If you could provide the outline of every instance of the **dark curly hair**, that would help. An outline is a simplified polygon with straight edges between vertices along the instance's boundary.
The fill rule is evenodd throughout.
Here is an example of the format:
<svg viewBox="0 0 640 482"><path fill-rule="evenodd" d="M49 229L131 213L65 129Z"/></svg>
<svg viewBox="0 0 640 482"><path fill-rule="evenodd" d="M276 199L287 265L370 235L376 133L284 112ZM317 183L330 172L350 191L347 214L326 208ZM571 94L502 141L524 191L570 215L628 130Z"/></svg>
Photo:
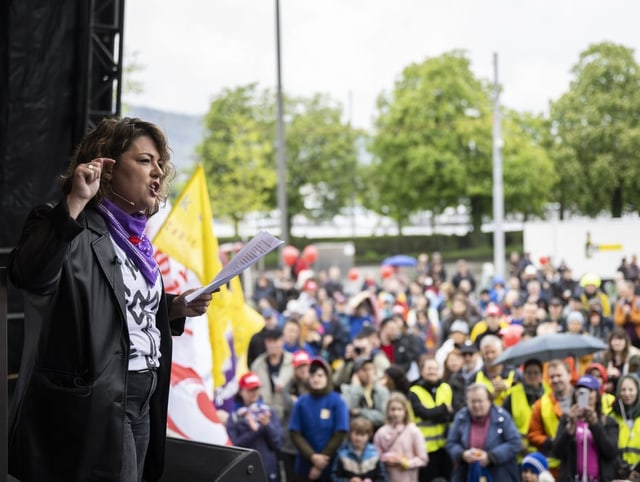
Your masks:
<svg viewBox="0 0 640 482"><path fill-rule="evenodd" d="M148 218L157 212L161 203L165 202L169 193L169 183L175 176L175 168L170 159L170 151L165 134L157 125L137 118L106 118L101 121L85 136L77 147L65 172L61 177L62 190L65 195L71 193L73 174L78 164L87 163L99 157L106 157L119 161L122 154L128 150L135 139L144 136L150 137L154 143L159 153L159 164L162 171L158 201L154 207L146 212ZM99 190L89 204L95 206L99 204L105 196L113 195L110 176L101 176ZM116 170L118 164L114 166Z"/></svg>

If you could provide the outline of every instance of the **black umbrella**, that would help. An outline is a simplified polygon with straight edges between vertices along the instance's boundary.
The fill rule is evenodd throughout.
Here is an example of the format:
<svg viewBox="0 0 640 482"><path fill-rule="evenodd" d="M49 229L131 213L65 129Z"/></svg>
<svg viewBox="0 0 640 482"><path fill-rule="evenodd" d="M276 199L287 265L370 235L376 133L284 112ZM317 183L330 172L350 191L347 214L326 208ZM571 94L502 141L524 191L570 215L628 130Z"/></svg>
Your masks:
<svg viewBox="0 0 640 482"><path fill-rule="evenodd" d="M607 345L601 340L590 335L561 333L559 334L546 334L522 341L504 351L494 362L494 364L506 364L519 365L530 359L536 359L542 362L557 359L563 359L569 356L573 356L577 357L595 353L606 349Z"/></svg>

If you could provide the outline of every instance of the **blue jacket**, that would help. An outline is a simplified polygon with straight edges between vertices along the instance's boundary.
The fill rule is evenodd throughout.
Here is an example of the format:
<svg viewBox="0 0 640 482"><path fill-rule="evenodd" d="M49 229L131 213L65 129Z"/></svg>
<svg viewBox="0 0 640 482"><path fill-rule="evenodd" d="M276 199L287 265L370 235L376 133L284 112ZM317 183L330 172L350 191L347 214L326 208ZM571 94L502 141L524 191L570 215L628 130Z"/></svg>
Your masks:
<svg viewBox="0 0 640 482"><path fill-rule="evenodd" d="M373 482L386 482L387 479L385 467L380 458L380 454L372 443L368 443L361 456L353 450L353 445L349 442L340 448L334 461L331 480L334 482L348 482L352 477L369 478Z"/></svg>
<svg viewBox="0 0 640 482"><path fill-rule="evenodd" d="M516 458L521 448L520 435L510 415L502 408L492 405L490 412L490 424L483 449L488 452L491 462L487 467L493 480L503 482L520 482L520 475ZM446 448L454 464L454 470L451 482L465 482L467 478L468 464L462 461L462 453L469 448L469 435L471 422L469 410L464 408L456 414L448 434Z"/></svg>

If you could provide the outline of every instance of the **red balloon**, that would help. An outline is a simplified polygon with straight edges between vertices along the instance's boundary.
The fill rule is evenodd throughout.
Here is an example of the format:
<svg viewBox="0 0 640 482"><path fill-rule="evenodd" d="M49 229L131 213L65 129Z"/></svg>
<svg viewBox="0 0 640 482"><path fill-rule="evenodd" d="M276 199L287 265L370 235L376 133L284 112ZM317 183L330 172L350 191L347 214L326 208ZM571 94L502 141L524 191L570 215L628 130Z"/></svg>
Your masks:
<svg viewBox="0 0 640 482"><path fill-rule="evenodd" d="M283 263L288 266L293 266L298 258L299 254L299 250L295 247L291 245L286 245L288 246L283 247L281 254Z"/></svg>
<svg viewBox="0 0 640 482"><path fill-rule="evenodd" d="M499 333L500 333L503 342L504 348L507 348L516 345L520 340L524 329L522 325L510 325L501 329Z"/></svg>
<svg viewBox="0 0 640 482"><path fill-rule="evenodd" d="M381 277L384 279L390 278L394 274L394 270L393 266L388 265L384 265L382 266L381 267Z"/></svg>
<svg viewBox="0 0 640 482"><path fill-rule="evenodd" d="M318 249L313 245L308 245L303 249L302 253L302 257L307 263L311 265L315 263L318 257Z"/></svg>
<svg viewBox="0 0 640 482"><path fill-rule="evenodd" d="M359 277L359 272L357 268L353 267L354 268L349 269L348 274L348 279L352 281L356 281Z"/></svg>

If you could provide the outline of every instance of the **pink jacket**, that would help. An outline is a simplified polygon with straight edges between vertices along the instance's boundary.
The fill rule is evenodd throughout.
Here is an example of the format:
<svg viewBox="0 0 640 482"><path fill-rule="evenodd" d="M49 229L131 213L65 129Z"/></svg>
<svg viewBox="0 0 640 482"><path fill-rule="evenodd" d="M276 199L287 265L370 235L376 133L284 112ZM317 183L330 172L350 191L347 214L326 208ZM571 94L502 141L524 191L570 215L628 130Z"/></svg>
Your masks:
<svg viewBox="0 0 640 482"><path fill-rule="evenodd" d="M422 433L414 423L410 423L407 425L400 425L393 427L388 424L383 425L376 433L374 437L374 445L380 453L383 458L386 453L394 452L406 458L408 468L397 466L386 465L389 482L418 482L418 475L419 467L425 466L428 462L428 458Z"/></svg>

